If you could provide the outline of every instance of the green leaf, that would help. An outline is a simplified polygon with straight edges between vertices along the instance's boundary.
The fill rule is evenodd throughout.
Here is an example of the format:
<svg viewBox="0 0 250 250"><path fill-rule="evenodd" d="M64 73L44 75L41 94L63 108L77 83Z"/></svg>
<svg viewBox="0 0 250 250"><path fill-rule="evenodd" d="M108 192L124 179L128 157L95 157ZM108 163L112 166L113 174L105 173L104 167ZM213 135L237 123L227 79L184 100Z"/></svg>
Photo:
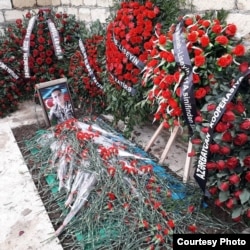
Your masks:
<svg viewBox="0 0 250 250"><path fill-rule="evenodd" d="M240 216L242 211L242 207L235 207L237 208L233 209L232 216L233 219L239 217Z"/></svg>
<svg viewBox="0 0 250 250"><path fill-rule="evenodd" d="M226 201L227 199L228 201L229 195L229 191L225 191L227 192L220 192L219 195L219 200L222 202Z"/></svg>
<svg viewBox="0 0 250 250"><path fill-rule="evenodd" d="M242 193L240 194L240 198L241 204L243 204L249 201L250 197L250 194L249 190L245 189L244 189Z"/></svg>

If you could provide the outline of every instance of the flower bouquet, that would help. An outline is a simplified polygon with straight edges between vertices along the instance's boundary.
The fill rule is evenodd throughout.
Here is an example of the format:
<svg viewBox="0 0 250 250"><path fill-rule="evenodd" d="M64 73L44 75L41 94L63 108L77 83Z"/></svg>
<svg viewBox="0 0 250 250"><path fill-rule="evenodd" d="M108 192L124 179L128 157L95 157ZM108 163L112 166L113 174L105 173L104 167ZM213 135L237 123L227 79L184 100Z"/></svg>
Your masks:
<svg viewBox="0 0 250 250"><path fill-rule="evenodd" d="M249 210L249 191L247 181L248 171L243 161L248 154L245 150L241 160L239 154L239 144L232 143L241 132L240 125L247 117L247 109L245 103L249 96L246 83L242 84L235 96L236 86L240 84L248 76L248 65L244 61L246 54L245 48L240 40L236 38L237 27L233 24L229 24L225 21L226 13L220 11L219 18L208 14L204 17L197 15L192 17L188 16L183 17L178 24L172 26L166 34L160 34L155 42L155 46L150 53L151 57L146 66L144 74L144 85L151 86L148 96L149 101L158 107L153 119L163 121L166 128L171 129L175 126L186 126L188 130L196 151L189 155L199 157L195 166L199 166L202 161L202 174L195 171L195 177L199 176L204 185L206 181L206 169L213 169L209 176L208 183L213 186L213 195L217 194L221 202L226 203L238 188L232 188L222 191L219 187L225 181L229 185L228 179L231 175L239 177L236 186L241 183L241 190L244 190L242 201L233 199L238 211L233 213L233 218ZM222 101L220 105L229 106L215 127L214 134L210 134L209 143L206 137L210 123L217 106ZM201 147L202 143L209 147L212 159ZM218 170L218 162L220 166L223 161L224 170ZM227 104L224 98L230 94L230 99ZM246 75L237 81L241 73ZM246 139L247 130L244 130L245 135L240 135ZM208 165L204 159L209 159ZM226 138L222 139L224 132ZM203 191L206 191L203 184ZM243 148L247 150L247 145ZM239 124L235 124L236 120Z"/></svg>
<svg viewBox="0 0 250 250"><path fill-rule="evenodd" d="M53 192L52 198L46 197L47 210L55 212L55 204L60 204L60 210L56 210L59 217L54 218L56 225L55 236L64 237L68 235L75 236L79 240L70 246L77 249L122 249L126 246L130 246L135 249L172 249L173 239L173 233L181 233L194 232L205 233L212 225L222 232L233 232L232 223L221 223L208 216L204 215L200 209L198 197L201 193L196 187L185 185L148 157L146 153L127 140L114 130L100 118L94 120L85 117L84 122L75 119L71 119L54 127L50 130L40 131L27 143L29 149L35 153L26 156L26 160L31 162L39 174L38 180L43 190L48 189L46 193ZM49 186L47 186L41 181L45 178Z"/></svg>
<svg viewBox="0 0 250 250"><path fill-rule="evenodd" d="M142 74L148 55L148 51L152 48L155 35L160 32L160 29L171 24L179 14L178 7L180 2L166 1L145 1L124 1L120 3L115 16L110 22L107 28L106 43L106 58L108 83L105 88L106 92L109 93L107 97L108 106L107 111L113 114L115 124L120 120L126 123L124 134L129 135L134 125L146 120L151 119L150 112L150 104L144 101L146 93L148 89L141 85L142 79ZM173 15L167 15L170 11Z"/></svg>
<svg viewBox="0 0 250 250"><path fill-rule="evenodd" d="M20 68L17 62L15 52L15 48L9 48L9 41L3 38L1 39L0 62L0 73L1 71L0 78L0 118L5 116L14 111L18 109L18 102L23 99L22 93L24 86L22 79L20 75Z"/></svg>
<svg viewBox="0 0 250 250"><path fill-rule="evenodd" d="M103 109L105 103L103 99L103 86L99 84L101 71L101 62L105 66L102 58L104 45L101 43L104 29L95 29L96 24L94 22L90 31L87 30L83 22L77 22L74 15L69 15L66 13L57 13L49 9L40 9L37 13L28 11L23 19L17 19L15 23L11 24L7 27L3 44L7 47L8 51L5 57L10 57L10 51L12 55L9 60L13 61L22 81L22 88L17 87L25 100L33 98L35 84L60 78L65 76L69 81L69 85L75 106L83 105L85 98L90 99L96 98L95 102ZM86 41L91 43L86 47L84 46L85 38L91 39ZM77 57L79 65L75 66Z"/></svg>
<svg viewBox="0 0 250 250"><path fill-rule="evenodd" d="M109 93L108 100L109 105L107 110L113 114L116 123L120 120L125 121L128 119L128 128L139 122L144 113L140 111L141 107L136 105L143 97L140 83L141 81L141 72L144 67L144 62L146 61L148 54L147 50L153 46L152 41L155 30L154 20L159 12L159 8L153 5L152 2L148 1L143 5L136 1L130 1L121 3L114 19L108 24L106 38L106 64L109 84L106 87L106 91Z"/></svg>
<svg viewBox="0 0 250 250"><path fill-rule="evenodd" d="M88 111L98 113L102 112L106 106L106 97L104 91L103 77L105 69L105 59L103 56L105 53L105 42L104 44L105 36L104 34L105 30L104 25L98 21L94 22L87 28L85 24L81 23L78 34L76 34L79 40L78 45L70 58L69 71L68 70L69 82L73 95L73 99L76 100L78 107L85 107L92 109Z"/></svg>

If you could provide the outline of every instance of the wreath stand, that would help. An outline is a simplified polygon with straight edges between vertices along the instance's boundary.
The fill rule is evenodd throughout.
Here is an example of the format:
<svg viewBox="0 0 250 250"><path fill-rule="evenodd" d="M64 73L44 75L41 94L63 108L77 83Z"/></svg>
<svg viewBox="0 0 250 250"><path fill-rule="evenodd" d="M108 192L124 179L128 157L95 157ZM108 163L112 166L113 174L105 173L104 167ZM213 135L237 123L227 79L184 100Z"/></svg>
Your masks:
<svg viewBox="0 0 250 250"><path fill-rule="evenodd" d="M159 161L159 164L162 164L166 158L170 148L175 140L176 137L180 128L179 126L175 126L173 130L170 135L169 139L163 151ZM184 166L183 181L185 183L188 181L190 169L192 162L192 157L189 157L188 155L192 150L192 144L190 140L189 141L187 151L186 158ZM162 122L157 129L149 141L145 148L146 153L147 152L161 132L164 127Z"/></svg>

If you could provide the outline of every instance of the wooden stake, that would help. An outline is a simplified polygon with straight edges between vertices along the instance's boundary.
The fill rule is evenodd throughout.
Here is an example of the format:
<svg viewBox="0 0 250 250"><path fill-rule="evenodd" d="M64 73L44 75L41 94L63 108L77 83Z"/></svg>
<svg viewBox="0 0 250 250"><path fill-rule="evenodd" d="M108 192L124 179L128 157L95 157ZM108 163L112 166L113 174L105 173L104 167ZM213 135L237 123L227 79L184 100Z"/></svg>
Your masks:
<svg viewBox="0 0 250 250"><path fill-rule="evenodd" d="M148 143L145 148L146 153L147 152L154 142L160 133L163 128L163 122L162 122L157 129L153 135Z"/></svg>
<svg viewBox="0 0 250 250"><path fill-rule="evenodd" d="M179 127L180 126L175 126L171 134L169 139L163 152L159 161L159 162L161 165L164 161L168 153L168 152L172 145L178 133Z"/></svg>

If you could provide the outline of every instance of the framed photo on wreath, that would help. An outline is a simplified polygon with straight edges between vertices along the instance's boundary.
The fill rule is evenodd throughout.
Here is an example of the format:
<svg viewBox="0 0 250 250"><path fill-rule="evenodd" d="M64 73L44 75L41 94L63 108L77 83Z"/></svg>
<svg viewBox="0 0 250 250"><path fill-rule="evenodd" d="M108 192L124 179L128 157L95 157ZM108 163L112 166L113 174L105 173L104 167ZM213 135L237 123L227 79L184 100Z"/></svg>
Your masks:
<svg viewBox="0 0 250 250"><path fill-rule="evenodd" d="M73 104L67 82L67 78L62 78L54 80L36 84L35 88L38 94L39 100L41 104L43 111L45 122L48 127L58 124L67 120L71 118L75 117Z"/></svg>

